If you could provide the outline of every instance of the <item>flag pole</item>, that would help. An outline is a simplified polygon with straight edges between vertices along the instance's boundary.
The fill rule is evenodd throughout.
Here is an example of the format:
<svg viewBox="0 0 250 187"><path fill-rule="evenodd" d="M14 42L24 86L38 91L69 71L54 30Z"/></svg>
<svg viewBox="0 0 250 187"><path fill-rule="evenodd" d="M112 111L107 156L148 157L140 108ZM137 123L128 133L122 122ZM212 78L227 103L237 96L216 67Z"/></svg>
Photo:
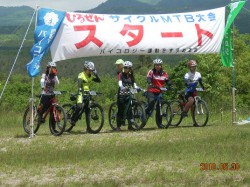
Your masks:
<svg viewBox="0 0 250 187"><path fill-rule="evenodd" d="M30 127L31 127L30 131L30 135L29 138L33 138L35 136L34 131L34 112L36 113L38 111L34 111L34 101L35 101L34 96L34 77L32 77L32 83L30 103L31 118L31 122ZM39 6L36 6L36 10L35 12L36 14L35 25L36 27L37 19L37 12L39 8Z"/></svg>
<svg viewBox="0 0 250 187"><path fill-rule="evenodd" d="M236 85L236 73L235 69L234 52L234 21L232 24L232 33L231 31L232 37L232 46L231 44L232 48L231 50L232 52L232 125L235 125L237 123L236 120L236 101L235 97ZM231 0L231 2L233 2L236 0Z"/></svg>

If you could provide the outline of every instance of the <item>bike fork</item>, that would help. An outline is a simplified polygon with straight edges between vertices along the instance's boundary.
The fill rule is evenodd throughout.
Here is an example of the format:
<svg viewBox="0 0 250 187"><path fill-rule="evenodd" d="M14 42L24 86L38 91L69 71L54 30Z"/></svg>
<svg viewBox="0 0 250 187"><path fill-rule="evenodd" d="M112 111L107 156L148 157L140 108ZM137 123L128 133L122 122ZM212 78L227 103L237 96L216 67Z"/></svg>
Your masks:
<svg viewBox="0 0 250 187"><path fill-rule="evenodd" d="M160 116L164 115L162 113L161 102L159 102L159 108Z"/></svg>
<svg viewBox="0 0 250 187"><path fill-rule="evenodd" d="M204 114L204 112L202 104L200 104L200 108L199 109L199 104L198 104L200 100L201 99L197 98L196 97L195 102L197 114Z"/></svg>
<svg viewBox="0 0 250 187"><path fill-rule="evenodd" d="M131 113L132 117L131 115L132 118L130 119L134 120L134 114L135 116L134 111L134 107L132 103L132 100L130 106L131 104Z"/></svg>
<svg viewBox="0 0 250 187"><path fill-rule="evenodd" d="M54 104L53 109L53 114L54 120L56 123L59 119L60 122L60 111L56 110L56 106Z"/></svg>

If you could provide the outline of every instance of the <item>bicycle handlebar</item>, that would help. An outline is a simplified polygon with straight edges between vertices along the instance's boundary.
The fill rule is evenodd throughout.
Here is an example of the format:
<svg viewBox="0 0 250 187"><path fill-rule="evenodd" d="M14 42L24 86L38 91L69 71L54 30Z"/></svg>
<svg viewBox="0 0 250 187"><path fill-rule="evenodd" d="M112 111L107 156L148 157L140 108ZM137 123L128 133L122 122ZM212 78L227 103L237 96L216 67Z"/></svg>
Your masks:
<svg viewBox="0 0 250 187"><path fill-rule="evenodd" d="M94 96L102 94L101 92L91 91L82 91L84 97L85 96L90 96L88 95ZM71 101L75 101L78 95L81 95L78 93L71 93L70 99Z"/></svg>
<svg viewBox="0 0 250 187"><path fill-rule="evenodd" d="M204 88L196 88L196 91L201 92L205 91L202 89Z"/></svg>
<svg viewBox="0 0 250 187"><path fill-rule="evenodd" d="M99 92L97 92L92 90L90 91L80 91L84 94L82 95L100 95L103 93ZM73 96L81 95L79 93L71 93L72 97Z"/></svg>
<svg viewBox="0 0 250 187"><path fill-rule="evenodd" d="M146 90L139 87L137 88L128 88L130 93L133 94L137 93L141 91L145 92Z"/></svg>
<svg viewBox="0 0 250 187"><path fill-rule="evenodd" d="M84 95L98 95L103 94L101 92L91 91L87 92L84 92Z"/></svg>
<svg viewBox="0 0 250 187"><path fill-rule="evenodd" d="M162 91L167 91L168 89L164 87L162 88L158 88Z"/></svg>
<svg viewBox="0 0 250 187"><path fill-rule="evenodd" d="M67 91L53 91L54 96L55 95L59 95L67 93Z"/></svg>
<svg viewBox="0 0 250 187"><path fill-rule="evenodd" d="M201 92L203 92L206 91L201 88L196 88L196 91ZM185 92L183 91L177 91L178 94L185 94Z"/></svg>

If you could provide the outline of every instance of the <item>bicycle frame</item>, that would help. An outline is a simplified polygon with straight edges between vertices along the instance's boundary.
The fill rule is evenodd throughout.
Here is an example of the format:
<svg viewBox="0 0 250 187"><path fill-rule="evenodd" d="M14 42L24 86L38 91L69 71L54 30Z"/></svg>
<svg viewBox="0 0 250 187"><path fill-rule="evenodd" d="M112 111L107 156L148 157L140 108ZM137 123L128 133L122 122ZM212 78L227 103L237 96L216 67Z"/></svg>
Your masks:
<svg viewBox="0 0 250 187"><path fill-rule="evenodd" d="M160 90L164 93L161 93L158 95L154 97L155 105L155 106L159 105L160 113L161 116L162 114L162 110L161 106L162 104L161 103L163 99L163 95L166 90L167 92L167 88L160 88ZM152 115L154 110L155 109L152 109L151 114Z"/></svg>
<svg viewBox="0 0 250 187"><path fill-rule="evenodd" d="M204 105L200 105L199 102L203 101L201 97L202 96L195 95L197 96L192 97L194 98L194 102L192 108L191 106L191 110L193 110L193 106L195 106L195 111L198 115L201 114L205 114L203 106ZM180 104L182 108L183 111L183 109L186 105L188 101L187 101L185 97L185 93L184 92L180 92L179 94L179 98ZM197 93L198 92L202 92L204 90L201 88L196 88Z"/></svg>
<svg viewBox="0 0 250 187"><path fill-rule="evenodd" d="M34 107L34 108L36 111L35 116L36 114L36 121L37 119L36 127L35 131L37 132L41 123L44 123L46 118L47 118L48 114L50 114L49 125L51 133L55 136L60 136L63 132L65 128L66 124L65 112L64 111L62 107L57 103L56 96L63 93L63 91L54 91L54 94L48 97L50 99L48 108L44 113L42 117L43 121L40 121L37 112L41 111L42 107L40 107L41 105L41 100L39 106L39 107ZM30 133L30 130L28 126L30 124L30 120L29 113L31 111L33 113L33 109L31 110L30 109L30 105L25 111L23 118L23 126L26 133Z"/></svg>
<svg viewBox="0 0 250 187"><path fill-rule="evenodd" d="M83 101L82 99L83 106L77 117L79 119L81 119L83 112L84 114L85 109L86 101L83 100L85 99L84 96L87 96L88 105L88 109L94 101L95 100L91 97L94 95L97 95L97 92L93 91L88 91L90 92L83 92L83 99L82 97ZM76 99L75 106L77 106L77 101ZM80 94L76 94L75 96L79 95Z"/></svg>
<svg viewBox="0 0 250 187"><path fill-rule="evenodd" d="M76 121L80 120L82 117L82 115L85 111L85 118L87 126L87 132L96 134L97 133L102 129L104 122L104 115L103 108L97 103L95 101L92 97L94 95L101 94L94 91L89 91L87 92L82 92L82 103L80 103L84 106L79 111L77 100L77 96L81 95L79 94L71 94L70 99L72 101L74 101L74 105L73 103L64 104L63 106L66 112L67 118L68 120L69 118L69 126L66 127L66 131L69 132L72 130L76 123ZM74 123L72 123L72 120L74 120Z"/></svg>
<svg viewBox="0 0 250 187"><path fill-rule="evenodd" d="M51 111L53 112L53 115L55 122L56 120L55 107L53 106L58 105L55 97L53 97L50 102L50 106L49 107L45 113L43 117L43 119L47 119L46 118Z"/></svg>
<svg viewBox="0 0 250 187"><path fill-rule="evenodd" d="M184 108L187 103L187 100L185 99L185 95L182 91L179 95L179 99L181 102L181 104ZM197 96L192 97L194 98L194 101L193 106L194 104L197 108L197 112L199 115L200 111L198 111L198 103L201 99L201 97L197 95ZM198 93L199 92L203 91L203 89L199 88L197 88ZM201 113L204 114L203 108L201 108Z"/></svg>
<svg viewBox="0 0 250 187"><path fill-rule="evenodd" d="M132 108L132 116L134 116L133 104L136 100L134 96L135 93L138 93L136 89L129 89L129 95L130 93L129 98L129 102L127 106L125 108L123 115L125 117L127 117L128 112L131 106Z"/></svg>

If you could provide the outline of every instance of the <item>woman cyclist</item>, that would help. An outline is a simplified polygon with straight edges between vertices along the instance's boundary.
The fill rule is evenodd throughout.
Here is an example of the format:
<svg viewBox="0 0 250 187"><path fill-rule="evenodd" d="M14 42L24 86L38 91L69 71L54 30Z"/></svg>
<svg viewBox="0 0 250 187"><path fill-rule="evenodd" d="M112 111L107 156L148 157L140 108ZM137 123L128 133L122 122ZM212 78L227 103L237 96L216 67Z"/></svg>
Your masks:
<svg viewBox="0 0 250 187"><path fill-rule="evenodd" d="M79 94L77 98L77 107L71 119L71 123L73 126L77 122L79 113L82 109L84 106L85 110L85 115L87 120L87 118L89 110L89 101L84 99L83 97L83 93L85 92L89 92L90 90L90 85L92 81L97 82L101 82L96 70L95 67L94 63L89 61L85 61L84 66L84 70L78 76L78 94ZM83 100L84 102L84 104L83 105Z"/></svg>
<svg viewBox="0 0 250 187"><path fill-rule="evenodd" d="M124 114L125 110L125 108L129 106L130 96L129 88L134 87L135 89L139 89L139 88L136 84L135 79L132 68L133 64L129 61L125 61L123 64L123 68L122 72L119 73L118 78L118 87L119 85L118 91L117 104L118 104L117 123L117 131L120 131L120 127L125 123L125 115L127 114ZM132 115L130 112L128 115L128 120L129 118L131 123L129 123L129 124L133 123L132 116ZM128 128L128 130L132 130L131 125L129 125Z"/></svg>
<svg viewBox="0 0 250 187"><path fill-rule="evenodd" d="M50 106L51 102L51 99L54 97L54 93L53 93L55 85L58 84L59 84L59 80L57 76L56 62L48 62L45 74L42 74L41 80L40 81L42 90L41 95L40 103L38 109L38 123L44 123L43 114L47 111Z"/></svg>
<svg viewBox="0 0 250 187"><path fill-rule="evenodd" d="M152 114L156 100L157 97L161 97L162 96L160 88L163 88L165 84L165 83L171 88L172 88L172 84L170 80L169 79L167 72L164 71L162 67L163 62L161 59L157 58L153 61L154 68L148 71L147 78L148 88L146 93L147 93L148 106L145 111L148 119ZM158 110L158 106L156 106L157 108Z"/></svg>
<svg viewBox="0 0 250 187"><path fill-rule="evenodd" d="M187 102L181 115L183 118L186 117L189 110L192 106L194 102L194 97L198 95L197 94L196 88L198 84L198 82L204 91L204 86L202 80L201 74L200 73L196 71L197 63L195 60L191 60L187 63L187 67L188 67L190 71L189 72L185 74L184 79L186 88L185 89L185 97L187 101Z"/></svg>

